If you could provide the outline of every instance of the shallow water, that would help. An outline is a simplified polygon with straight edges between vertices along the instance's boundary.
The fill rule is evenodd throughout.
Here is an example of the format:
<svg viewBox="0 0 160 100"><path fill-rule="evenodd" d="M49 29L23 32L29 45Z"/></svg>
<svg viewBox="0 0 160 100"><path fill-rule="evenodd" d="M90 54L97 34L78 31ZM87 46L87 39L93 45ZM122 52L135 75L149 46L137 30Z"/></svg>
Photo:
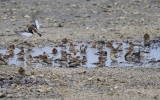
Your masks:
<svg viewBox="0 0 160 100"><path fill-rule="evenodd" d="M105 64L106 67L134 67L132 66L140 67L138 66L145 67L157 67L159 66L159 62L156 61L160 60L160 48L158 48L159 44L155 44L153 45L149 48L144 47L140 47L141 49L141 51L149 51L149 53L147 53L143 54L140 61L134 60L133 62L129 62L125 60L124 56L126 53L125 48L129 47L129 45L125 43L123 43L123 51L116 53L116 55L120 56L120 57L117 62L112 62L112 60L110 58L110 49L108 47L104 46L103 49L107 51L107 57L106 55L107 60ZM19 66L32 66L39 67L44 66L44 64L36 63L28 65L27 65L25 60L28 55L37 56L41 54L45 51L49 56L50 58L53 57L53 59L52 64L48 65L49 64L45 64L45 66L55 67L56 66L62 66L57 63L54 62L54 60L61 57L61 53L59 52L62 50L66 50L68 54L69 52L69 46L68 46L65 48L60 47L56 47L57 48L58 52L58 54L54 55L52 53L52 49L55 48L55 47L51 47L47 46L46 47L38 48L35 47L31 50L25 49L24 47L25 52L25 56L24 59L17 59L16 53L17 54L20 50L19 48L15 48L14 53L15 53L13 57L10 58L8 63L11 67L12 65ZM98 61L98 59L99 55L94 54L97 53L99 50L95 48L91 48L87 43L88 47L87 52L86 54L77 53L76 57L77 56L80 56L81 58L85 55L86 56L88 61L87 61L86 65L85 65L79 67L87 67L89 68L96 67L96 65L91 64ZM1 48L0 53L5 54L6 50ZM113 46L116 47L117 47L119 43L114 43ZM76 49L78 49L80 48L80 45L76 46L75 45ZM135 51L139 50L139 46L138 48L135 47L134 51ZM151 61L155 61L156 62L151 62Z"/></svg>

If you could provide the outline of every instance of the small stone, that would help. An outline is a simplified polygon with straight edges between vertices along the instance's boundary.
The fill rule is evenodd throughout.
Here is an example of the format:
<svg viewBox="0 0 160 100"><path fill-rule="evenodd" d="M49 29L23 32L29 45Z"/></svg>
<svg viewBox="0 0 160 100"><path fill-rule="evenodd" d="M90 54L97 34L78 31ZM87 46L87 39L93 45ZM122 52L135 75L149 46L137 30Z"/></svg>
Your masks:
<svg viewBox="0 0 160 100"><path fill-rule="evenodd" d="M8 29L6 29L6 32L10 32L10 30Z"/></svg>
<svg viewBox="0 0 160 100"><path fill-rule="evenodd" d="M24 16L24 18L29 19L30 17L28 14Z"/></svg>
<svg viewBox="0 0 160 100"><path fill-rule="evenodd" d="M65 77L69 78L72 78L72 75L68 75Z"/></svg>
<svg viewBox="0 0 160 100"><path fill-rule="evenodd" d="M114 86L114 89L118 89L118 86Z"/></svg>
<svg viewBox="0 0 160 100"><path fill-rule="evenodd" d="M12 98L14 96L11 94L7 94L7 98Z"/></svg>
<svg viewBox="0 0 160 100"><path fill-rule="evenodd" d="M12 11L17 11L17 9L16 8L12 8Z"/></svg>
<svg viewBox="0 0 160 100"><path fill-rule="evenodd" d="M98 81L104 81L106 80L102 77L98 77L97 80Z"/></svg>
<svg viewBox="0 0 160 100"><path fill-rule="evenodd" d="M94 79L91 77L87 79L90 81Z"/></svg>
<svg viewBox="0 0 160 100"><path fill-rule="evenodd" d="M11 87L14 88L18 85L16 84L12 84Z"/></svg>
<svg viewBox="0 0 160 100"><path fill-rule="evenodd" d="M16 19L12 19L9 21L14 22L16 21Z"/></svg>
<svg viewBox="0 0 160 100"><path fill-rule="evenodd" d="M4 98L5 96L5 94L1 93L0 94L0 98Z"/></svg>
<svg viewBox="0 0 160 100"><path fill-rule="evenodd" d="M42 89L37 89L37 92L44 92L46 90Z"/></svg>
<svg viewBox="0 0 160 100"><path fill-rule="evenodd" d="M156 30L160 30L160 28L156 28Z"/></svg>
<svg viewBox="0 0 160 100"><path fill-rule="evenodd" d="M0 18L3 20L4 20L8 19L5 17Z"/></svg>
<svg viewBox="0 0 160 100"><path fill-rule="evenodd" d="M43 78L45 76L42 74L40 74L39 77Z"/></svg>
<svg viewBox="0 0 160 100"><path fill-rule="evenodd" d="M148 5L143 8L145 9L150 8L150 5Z"/></svg>

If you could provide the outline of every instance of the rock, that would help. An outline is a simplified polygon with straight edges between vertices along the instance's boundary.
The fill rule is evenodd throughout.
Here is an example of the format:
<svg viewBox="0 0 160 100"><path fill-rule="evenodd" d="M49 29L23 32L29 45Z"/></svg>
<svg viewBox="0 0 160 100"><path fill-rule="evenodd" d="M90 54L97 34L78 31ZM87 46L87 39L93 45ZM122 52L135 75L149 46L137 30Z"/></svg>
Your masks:
<svg viewBox="0 0 160 100"><path fill-rule="evenodd" d="M44 88L38 89L35 91L40 92L47 92L51 91L52 87L47 87L49 88Z"/></svg>
<svg viewBox="0 0 160 100"><path fill-rule="evenodd" d="M8 19L5 17L0 18L3 20L4 20Z"/></svg>
<svg viewBox="0 0 160 100"><path fill-rule="evenodd" d="M44 78L44 75L42 74L40 74L39 77Z"/></svg>
<svg viewBox="0 0 160 100"><path fill-rule="evenodd" d="M12 84L11 87L14 88L18 85L16 84Z"/></svg>
<svg viewBox="0 0 160 100"><path fill-rule="evenodd" d="M28 14L24 16L24 18L29 19L30 17Z"/></svg>
<svg viewBox="0 0 160 100"><path fill-rule="evenodd" d="M67 75L66 78L72 78L72 75Z"/></svg>
<svg viewBox="0 0 160 100"><path fill-rule="evenodd" d="M6 32L10 32L10 30L8 29L6 29Z"/></svg>
<svg viewBox="0 0 160 100"><path fill-rule="evenodd" d="M5 96L5 94L1 93L0 94L0 98L4 98Z"/></svg>
<svg viewBox="0 0 160 100"><path fill-rule="evenodd" d="M120 87L118 86L114 86L114 89L118 89Z"/></svg>
<svg viewBox="0 0 160 100"><path fill-rule="evenodd" d="M90 81L94 79L91 77L87 79Z"/></svg>
<svg viewBox="0 0 160 100"><path fill-rule="evenodd" d="M15 22L17 20L15 19L10 19L11 22Z"/></svg>
<svg viewBox="0 0 160 100"><path fill-rule="evenodd" d="M8 98L12 98L14 96L11 94L7 94L6 98L7 97Z"/></svg>
<svg viewBox="0 0 160 100"><path fill-rule="evenodd" d="M98 81L104 81L106 80L102 77L98 77L97 80Z"/></svg>
<svg viewBox="0 0 160 100"><path fill-rule="evenodd" d="M40 92L45 92L45 90L43 89L38 89L35 91Z"/></svg>

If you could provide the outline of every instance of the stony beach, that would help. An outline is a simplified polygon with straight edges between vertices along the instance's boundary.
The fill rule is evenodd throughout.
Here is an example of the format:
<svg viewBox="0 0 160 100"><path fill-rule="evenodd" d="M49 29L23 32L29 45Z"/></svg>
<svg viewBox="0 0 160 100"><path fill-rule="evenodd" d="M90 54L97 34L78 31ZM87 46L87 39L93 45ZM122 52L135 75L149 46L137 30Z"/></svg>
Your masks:
<svg viewBox="0 0 160 100"><path fill-rule="evenodd" d="M158 0L94 0L28 0L24 1L18 0L13 1L7 0L1 0L0 3L0 40L0 48L4 50L8 45L13 44L17 45L25 40L33 44L37 47L50 46L54 46L61 41L62 38L67 38L71 41L88 41L106 39L104 40L127 41L143 41L143 34L148 33L152 39L159 36L160 24L159 14L160 12L160 1ZM36 99L49 100L125 100L144 100L160 99L159 92L160 94L160 68L146 68L134 66L134 67L123 67L110 68L106 67L102 68L73 68L45 67L38 68L29 66L25 67L21 66L25 69L25 73L21 76L18 72L19 66L14 66L0 65L0 99L27 99L32 100ZM35 34L30 38L22 37L14 32L16 30L24 30L27 24L32 20L32 16L35 16L39 21L41 27L39 31L42 35L42 38Z"/></svg>

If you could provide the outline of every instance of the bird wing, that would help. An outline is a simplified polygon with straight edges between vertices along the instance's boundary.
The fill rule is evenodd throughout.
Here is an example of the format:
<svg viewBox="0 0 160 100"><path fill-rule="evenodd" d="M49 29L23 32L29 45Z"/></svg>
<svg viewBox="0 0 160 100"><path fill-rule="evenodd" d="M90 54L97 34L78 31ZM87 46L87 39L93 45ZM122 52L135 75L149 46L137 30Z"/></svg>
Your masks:
<svg viewBox="0 0 160 100"><path fill-rule="evenodd" d="M32 15L32 22L31 20L32 26L34 26L38 31L40 28L40 26L39 21L38 21L36 16L34 15Z"/></svg>
<svg viewBox="0 0 160 100"><path fill-rule="evenodd" d="M28 32L22 31L15 31L15 33L17 33L19 35L26 37L30 37L34 34Z"/></svg>

